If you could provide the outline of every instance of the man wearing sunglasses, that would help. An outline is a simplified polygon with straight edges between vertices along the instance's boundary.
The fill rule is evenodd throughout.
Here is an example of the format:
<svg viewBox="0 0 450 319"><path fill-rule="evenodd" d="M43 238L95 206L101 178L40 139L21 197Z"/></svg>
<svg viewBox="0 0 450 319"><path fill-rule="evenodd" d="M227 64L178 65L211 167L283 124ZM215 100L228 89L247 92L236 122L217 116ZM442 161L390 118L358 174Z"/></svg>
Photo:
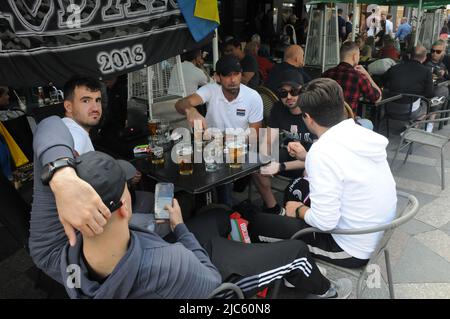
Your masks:
<svg viewBox="0 0 450 319"><path fill-rule="evenodd" d="M445 53L446 46L443 40L439 40L434 42L430 51L430 54L425 64L427 67L431 68L433 74L433 78L438 81L441 81L450 79L448 70L443 62L444 57L446 52Z"/></svg>
<svg viewBox="0 0 450 319"><path fill-rule="evenodd" d="M279 151L279 162L273 161L268 165L261 168L260 174L256 175L255 183L264 201L266 208L264 212L278 214L283 214L283 208L279 206L271 190L271 176L279 174L293 179L303 176L304 168L304 161L298 160L290 156L287 150L288 143L292 141L296 141L301 143L308 150L317 137L310 132L303 121L301 107L298 102L301 87L304 83L302 76L296 70L288 70L280 75L280 82L278 86L277 93L280 99L272 108L268 122L268 128L278 129L281 135L280 142L281 147Z"/></svg>

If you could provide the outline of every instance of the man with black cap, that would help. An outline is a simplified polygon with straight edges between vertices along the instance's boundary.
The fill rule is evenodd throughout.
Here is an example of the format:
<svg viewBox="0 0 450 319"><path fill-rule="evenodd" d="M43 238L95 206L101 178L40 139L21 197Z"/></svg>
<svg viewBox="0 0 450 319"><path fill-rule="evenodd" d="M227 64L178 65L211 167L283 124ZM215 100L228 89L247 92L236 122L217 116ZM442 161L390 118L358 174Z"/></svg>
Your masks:
<svg viewBox="0 0 450 319"><path fill-rule="evenodd" d="M134 168L127 162L115 160L108 155L98 152L89 152L75 159L68 151L73 150L73 142L67 129L56 117L50 117L39 124L35 137L35 145L37 156L36 166L40 169L47 166L46 162L63 157L70 162L70 166L60 166L54 177L43 174L42 181L36 178L35 185L39 191L34 203L30 242L30 250L36 265L56 280L64 284L70 297L75 298L205 298L224 280L234 282L241 288L246 296L251 296L279 278L284 278L290 287L326 298L346 298L351 292L351 283L348 279L331 282L323 276L310 256L307 246L302 241L281 241L269 244L247 244L226 239L231 229L228 210L215 208L185 225L177 201L173 200L173 206L166 206L169 212L173 238L178 243L170 244L153 232L128 225L132 209L126 181L134 175ZM94 236L78 235L75 245L69 246L67 239L61 237L63 227L59 221L60 209L43 209L44 205L55 205L55 199L50 196L53 192L58 199L68 190L55 186L68 180L59 173L63 170L76 171L77 176L70 182L77 185L87 184L91 189L80 187L77 195L84 200L86 206L93 204L97 195L112 214L106 224ZM66 209L74 206L75 199L64 204ZM52 140L45 139L49 134L57 136ZM42 182L50 182L52 188L44 186Z"/></svg>
<svg viewBox="0 0 450 319"><path fill-rule="evenodd" d="M280 99L272 108L268 123L268 127L280 130L282 139L279 162L273 161L268 165L261 168L260 175L258 175L256 185L264 201L267 213L283 214L283 208L279 206L271 190L271 176L279 174L293 179L303 176L304 166L304 161L297 160L289 155L287 151L287 144L292 141L296 141L301 143L308 150L317 137L310 132L303 121L301 107L298 102L301 88L304 83L303 79L300 73L295 70L287 70L280 75L278 88L276 92Z"/></svg>
<svg viewBox="0 0 450 319"><path fill-rule="evenodd" d="M218 83L209 84L205 85L192 94L176 102L175 106L178 112L187 116L187 119L193 127L195 120L200 120L204 129L208 127L218 128L223 132L228 128L241 128L245 130L250 127L257 130L261 127L263 118L263 104L260 95L254 90L242 84L241 85L242 68L238 59L231 55L225 55L219 59L216 65L216 72L219 79ZM207 103L207 108L206 119L201 115L195 107Z"/></svg>
<svg viewBox="0 0 450 319"><path fill-rule="evenodd" d="M175 105L178 112L186 115L189 122L193 128L195 122L201 121L203 129L212 128L219 129L223 134L230 130L242 129L245 133L249 127L258 136L259 128L262 128L263 112L263 105L261 97L258 92L241 83L242 73L242 68L238 59L232 55L225 55L220 58L216 64L216 72L220 82L205 85L197 90L197 92L177 101ZM219 202L232 206L231 189L231 184L221 186ZM198 112L197 107L205 103L207 104L206 119Z"/></svg>

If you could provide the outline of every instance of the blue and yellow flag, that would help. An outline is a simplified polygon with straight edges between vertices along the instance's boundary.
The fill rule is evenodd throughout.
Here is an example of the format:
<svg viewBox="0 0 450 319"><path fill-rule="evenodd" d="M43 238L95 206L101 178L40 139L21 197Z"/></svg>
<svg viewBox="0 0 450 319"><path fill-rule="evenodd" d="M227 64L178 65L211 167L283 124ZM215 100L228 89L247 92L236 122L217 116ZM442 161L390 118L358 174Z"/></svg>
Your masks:
<svg viewBox="0 0 450 319"><path fill-rule="evenodd" d="M209 34L218 27L218 13L217 0L204 0L200 1L192 0L178 0L178 4L180 8L181 12L185 19L191 33L194 39L198 42L205 38ZM201 18L194 15L194 11L197 11L201 17ZM216 14L214 10L217 10Z"/></svg>
<svg viewBox="0 0 450 319"><path fill-rule="evenodd" d="M219 12L218 8L218 4L217 0L196 0L196 4L194 14L194 16L208 20L214 21L220 24Z"/></svg>

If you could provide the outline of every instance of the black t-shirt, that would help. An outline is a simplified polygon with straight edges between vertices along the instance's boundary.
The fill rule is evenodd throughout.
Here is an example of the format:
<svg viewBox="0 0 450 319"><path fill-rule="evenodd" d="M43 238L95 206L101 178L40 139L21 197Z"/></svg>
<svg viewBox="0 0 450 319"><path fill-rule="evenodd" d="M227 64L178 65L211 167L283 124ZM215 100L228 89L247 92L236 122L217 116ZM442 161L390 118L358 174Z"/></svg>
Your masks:
<svg viewBox="0 0 450 319"><path fill-rule="evenodd" d="M301 114L297 115L293 115L288 109L287 107L282 104L282 102L277 102L273 107L271 111L268 123L268 126L272 128L278 128L280 132L285 131L287 134L287 138L279 142L285 145L292 141L300 141L307 151L309 150L313 142L317 137L309 131L304 122Z"/></svg>
<svg viewBox="0 0 450 319"><path fill-rule="evenodd" d="M254 72L254 75L250 80L247 85L248 86L253 89L255 89L259 86L260 80L260 78L258 70L258 65L256 60L253 56L246 54L245 56L240 62L243 72Z"/></svg>

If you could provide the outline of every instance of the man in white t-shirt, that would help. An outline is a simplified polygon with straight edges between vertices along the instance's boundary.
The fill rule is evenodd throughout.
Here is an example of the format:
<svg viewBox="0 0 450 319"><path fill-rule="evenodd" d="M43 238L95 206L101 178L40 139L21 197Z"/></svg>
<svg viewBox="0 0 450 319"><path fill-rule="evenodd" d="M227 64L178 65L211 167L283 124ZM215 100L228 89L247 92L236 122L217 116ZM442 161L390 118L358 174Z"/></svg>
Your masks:
<svg viewBox="0 0 450 319"><path fill-rule="evenodd" d="M196 92L198 88L212 81L211 80L203 68L204 61L203 59L201 50L196 50L185 53L181 57L183 61L181 65L185 87L187 96ZM176 67L174 67L171 73L169 83L168 94L179 95L181 90L177 85L176 81L178 77L178 71Z"/></svg>
<svg viewBox="0 0 450 319"><path fill-rule="evenodd" d="M102 99L100 82L93 78L76 76L70 79L64 86L64 100L65 116L63 121L69 129L74 141L74 150L80 155L90 151L95 151L89 135L89 131L100 122L102 114L102 107L101 103Z"/></svg>
<svg viewBox="0 0 450 319"><path fill-rule="evenodd" d="M216 65L216 72L220 83L208 84L200 88L197 92L177 101L175 105L177 111L182 114L185 114L189 123L194 127L195 121L201 121L203 129L211 128L215 128L226 134L226 129L241 129L245 131L249 128L254 129L257 135L262 126L263 114L263 103L259 94L254 90L241 83L242 72L242 68L238 59L231 55L225 55L219 59ZM229 187L225 187L218 192L221 197L219 201L230 206L232 205L231 190ZM207 103L207 110L206 117L203 117L195 107Z"/></svg>
<svg viewBox="0 0 450 319"><path fill-rule="evenodd" d="M241 128L245 130L250 127L258 130L262 126L263 114L263 104L260 95L254 90L242 84L241 83L242 69L239 60L233 56L229 55L225 55L216 63L216 72L219 79L219 83L208 84L202 87L192 94L176 102L175 106L178 112L186 115L187 119L193 128L195 119L201 121L204 129L209 128L218 128L223 132L228 128ZM207 102L207 111L205 118L198 111L196 107Z"/></svg>

